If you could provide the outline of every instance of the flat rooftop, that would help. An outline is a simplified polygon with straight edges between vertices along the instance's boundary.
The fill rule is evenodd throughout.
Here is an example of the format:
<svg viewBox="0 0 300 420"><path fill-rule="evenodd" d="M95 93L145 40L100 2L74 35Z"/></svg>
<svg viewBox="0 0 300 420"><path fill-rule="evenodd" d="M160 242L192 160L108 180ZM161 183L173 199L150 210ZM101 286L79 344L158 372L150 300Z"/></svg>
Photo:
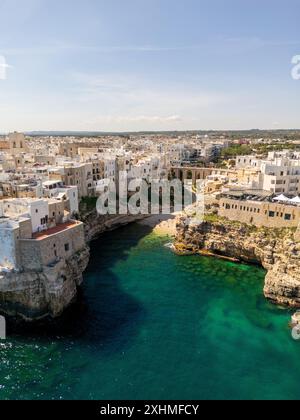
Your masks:
<svg viewBox="0 0 300 420"><path fill-rule="evenodd" d="M221 196L239 200L264 201L270 201L270 199L275 195L271 192L262 190L229 190L231 191L221 193L223 194Z"/></svg>
<svg viewBox="0 0 300 420"><path fill-rule="evenodd" d="M47 181L43 182L43 186L50 186L56 184L60 184L63 182L60 180L50 180L52 181Z"/></svg>
<svg viewBox="0 0 300 420"><path fill-rule="evenodd" d="M71 221L64 223L56 226L56 227L49 229L45 231L33 234L33 239L41 241L42 240L46 239L51 236L67 230L72 228L81 224L81 222L75 221Z"/></svg>

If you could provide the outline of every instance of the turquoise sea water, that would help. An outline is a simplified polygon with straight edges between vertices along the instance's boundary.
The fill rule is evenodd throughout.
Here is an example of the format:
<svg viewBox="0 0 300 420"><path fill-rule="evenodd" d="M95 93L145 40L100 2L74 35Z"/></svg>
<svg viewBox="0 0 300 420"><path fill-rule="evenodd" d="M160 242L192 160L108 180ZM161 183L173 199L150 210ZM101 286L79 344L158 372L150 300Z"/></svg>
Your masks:
<svg viewBox="0 0 300 420"><path fill-rule="evenodd" d="M266 302L262 294L264 271L256 267L235 264L209 258L175 256L165 245L168 239L158 237L148 231L145 226L133 225L105 235L93 243L91 263L85 275L85 282L80 303L73 308L58 325L40 334L29 333L13 335L0 347L0 399L246 399L292 399L300 397L300 343L292 340L288 325L290 314Z"/></svg>

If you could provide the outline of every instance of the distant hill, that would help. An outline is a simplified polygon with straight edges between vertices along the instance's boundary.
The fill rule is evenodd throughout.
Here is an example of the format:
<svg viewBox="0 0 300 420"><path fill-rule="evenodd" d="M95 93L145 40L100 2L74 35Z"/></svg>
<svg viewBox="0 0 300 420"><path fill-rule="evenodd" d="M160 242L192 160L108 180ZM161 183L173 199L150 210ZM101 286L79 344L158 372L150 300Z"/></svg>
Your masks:
<svg viewBox="0 0 300 420"><path fill-rule="evenodd" d="M279 130L281 129L273 130L265 130L254 129L250 130L239 130L217 131L212 130L210 131L201 130L183 131L152 131L130 132L108 132L86 131L36 131L26 132L25 134L29 136L56 136L67 137L71 136L78 137L88 137L111 136L145 135L167 135L169 136L191 134L197 135L222 136L233 139L246 137L257 138L286 138L287 140L300 139L300 129Z"/></svg>

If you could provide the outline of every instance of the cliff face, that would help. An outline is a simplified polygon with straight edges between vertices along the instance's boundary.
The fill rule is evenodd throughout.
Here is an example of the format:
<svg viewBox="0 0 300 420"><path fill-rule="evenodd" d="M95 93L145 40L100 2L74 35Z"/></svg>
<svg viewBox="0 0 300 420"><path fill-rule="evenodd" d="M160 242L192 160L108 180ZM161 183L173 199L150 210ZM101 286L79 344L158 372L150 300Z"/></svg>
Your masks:
<svg viewBox="0 0 300 420"><path fill-rule="evenodd" d="M0 293L1 311L3 314L11 317L28 321L34 321L46 318L55 318L61 315L66 308L73 302L77 295L77 290L83 280L83 273L88 265L89 257L89 248L87 247L81 251L74 255L69 260L62 260L52 267L44 267L41 272L18 272L0 273Z"/></svg>
<svg viewBox="0 0 300 420"><path fill-rule="evenodd" d="M148 216L140 215L99 215L96 210L96 209L86 214L81 216L80 220L84 223L85 229L85 235L87 242L91 241L91 240L96 238L104 232L114 230L118 228L143 219Z"/></svg>
<svg viewBox="0 0 300 420"><path fill-rule="evenodd" d="M37 271L31 271L27 270L20 272L0 272L0 312L8 317L28 321L37 321L48 318L57 318L70 306L77 296L78 288L83 283L83 274L87 267L89 262L89 247L85 246L84 248L68 259L62 259L54 265L48 266L43 266L41 270ZM81 217L84 224L86 242L88 242L106 231L115 229L146 217L141 215L135 216L128 215L120 216L115 215L109 216L99 216L95 209Z"/></svg>
<svg viewBox="0 0 300 420"><path fill-rule="evenodd" d="M232 258L238 261L249 263L257 263L262 265L268 272L265 281L264 293L266 297L274 303L288 305L294 307L300 307L300 242L298 242L296 236L292 230L282 230L258 229L253 227L227 221L223 219L219 222L218 220L203 222L202 224L193 226L188 224L188 219L180 218L177 224L177 235L175 247L176 251L180 254L196 253L209 254Z"/></svg>

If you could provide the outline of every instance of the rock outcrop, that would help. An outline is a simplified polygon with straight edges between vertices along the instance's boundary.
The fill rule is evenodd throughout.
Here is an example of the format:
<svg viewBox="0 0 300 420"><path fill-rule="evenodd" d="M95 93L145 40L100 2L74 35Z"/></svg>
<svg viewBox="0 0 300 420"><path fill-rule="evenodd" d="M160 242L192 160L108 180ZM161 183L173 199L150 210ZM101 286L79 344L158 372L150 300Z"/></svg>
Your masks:
<svg viewBox="0 0 300 420"><path fill-rule="evenodd" d="M55 318L61 315L64 311L77 298L77 291L83 280L83 274L89 262L89 249L87 246L67 260L61 260L52 266L43 267L41 272L32 271L0 273L0 305L2 314L17 319L22 319L26 321L36 321L47 318Z"/></svg>
<svg viewBox="0 0 300 420"><path fill-rule="evenodd" d="M299 237L295 234L295 230L287 229L260 229L235 222L231 222L224 219L210 218L201 224L195 225L190 224L188 218L182 216L177 223L177 234L175 246L176 252L180 254L195 254L214 255L222 258L227 257L241 262L261 264L267 271L264 290L265 297L275 303L294 307L300 307L300 246Z"/></svg>
<svg viewBox="0 0 300 420"><path fill-rule="evenodd" d="M89 247L86 245L83 249L78 252L68 259L61 259L55 263L45 266L40 270L4 271L0 273L0 313L12 319L30 322L57 318L76 300L79 288L83 281L83 274L87 267L89 262ZM113 230L146 217L139 215L135 216L131 215L112 215L102 216L97 214L95 209L80 216L80 219L84 222L85 238L86 243L97 237L105 231Z"/></svg>
<svg viewBox="0 0 300 420"><path fill-rule="evenodd" d="M80 220L84 223L86 241L89 242L97 237L103 233L107 231L111 231L143 219L148 216L142 215L99 215L95 209L85 214L80 216Z"/></svg>

